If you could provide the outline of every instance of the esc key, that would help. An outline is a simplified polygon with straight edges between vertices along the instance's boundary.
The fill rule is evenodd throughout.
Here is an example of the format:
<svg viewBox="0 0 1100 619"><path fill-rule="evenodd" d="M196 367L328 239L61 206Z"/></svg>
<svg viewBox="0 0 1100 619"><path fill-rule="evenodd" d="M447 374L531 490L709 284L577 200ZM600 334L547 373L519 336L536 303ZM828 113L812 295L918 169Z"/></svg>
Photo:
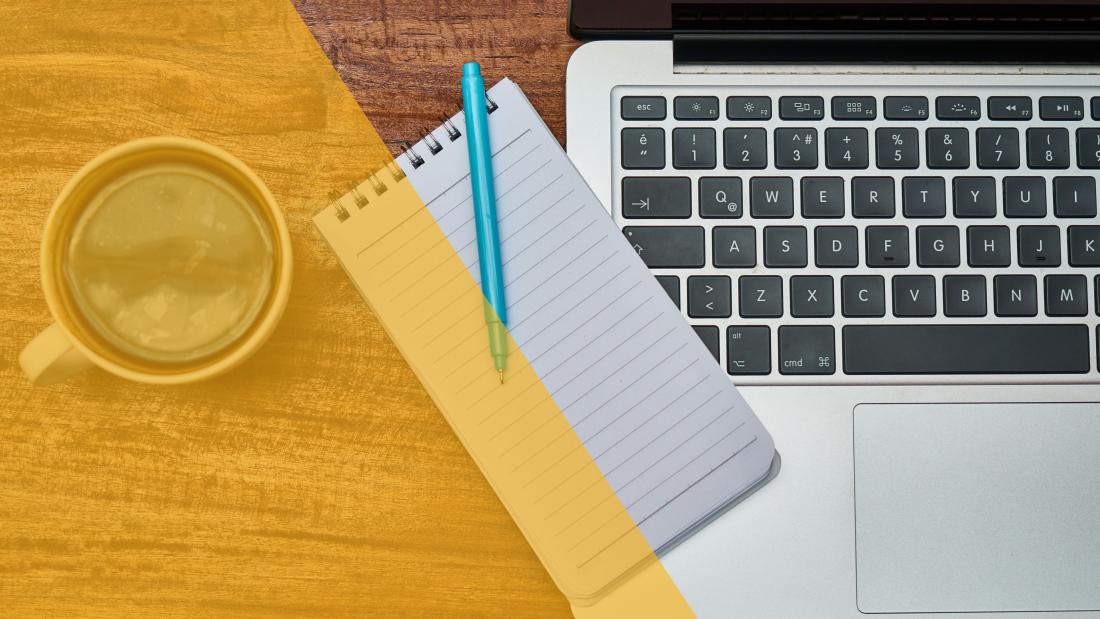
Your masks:
<svg viewBox="0 0 1100 619"><path fill-rule="evenodd" d="M666 101L664 97L624 97L621 102L621 115L623 120L664 120L666 117Z"/></svg>

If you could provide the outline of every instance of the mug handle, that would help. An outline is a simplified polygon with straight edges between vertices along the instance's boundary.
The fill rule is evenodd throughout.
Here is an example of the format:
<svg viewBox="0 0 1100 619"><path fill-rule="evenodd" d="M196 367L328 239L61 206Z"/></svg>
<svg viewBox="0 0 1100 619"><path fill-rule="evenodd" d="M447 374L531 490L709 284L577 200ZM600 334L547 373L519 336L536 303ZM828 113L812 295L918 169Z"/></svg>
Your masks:
<svg viewBox="0 0 1100 619"><path fill-rule="evenodd" d="M93 362L74 346L70 338L58 324L54 322L37 336L24 348L19 357L20 367L35 385L47 385L62 381L79 372L92 366Z"/></svg>

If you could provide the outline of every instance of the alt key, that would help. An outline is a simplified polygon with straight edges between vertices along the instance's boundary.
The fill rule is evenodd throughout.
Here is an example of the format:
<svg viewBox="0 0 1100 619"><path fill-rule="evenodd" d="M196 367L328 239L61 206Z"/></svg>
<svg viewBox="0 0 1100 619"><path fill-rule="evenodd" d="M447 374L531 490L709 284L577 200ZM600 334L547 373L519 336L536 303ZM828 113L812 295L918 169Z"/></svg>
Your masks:
<svg viewBox="0 0 1100 619"><path fill-rule="evenodd" d="M732 326L727 328L727 372L731 375L765 375L771 372L771 343L770 328L766 326Z"/></svg>

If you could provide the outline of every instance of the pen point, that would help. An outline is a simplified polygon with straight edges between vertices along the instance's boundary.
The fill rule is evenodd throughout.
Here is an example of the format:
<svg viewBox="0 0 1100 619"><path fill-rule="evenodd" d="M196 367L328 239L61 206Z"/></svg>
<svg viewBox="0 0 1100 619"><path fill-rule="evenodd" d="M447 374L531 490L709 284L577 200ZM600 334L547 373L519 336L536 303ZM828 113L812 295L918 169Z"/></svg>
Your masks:
<svg viewBox="0 0 1100 619"><path fill-rule="evenodd" d="M504 370L499 370L500 384L503 384L504 380Z"/></svg>

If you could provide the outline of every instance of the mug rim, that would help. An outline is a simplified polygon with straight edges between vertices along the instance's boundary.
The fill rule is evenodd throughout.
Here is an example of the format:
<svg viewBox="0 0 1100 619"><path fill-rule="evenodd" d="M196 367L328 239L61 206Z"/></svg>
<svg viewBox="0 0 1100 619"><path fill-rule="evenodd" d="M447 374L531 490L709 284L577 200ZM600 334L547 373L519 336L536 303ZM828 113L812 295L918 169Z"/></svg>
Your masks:
<svg viewBox="0 0 1100 619"><path fill-rule="evenodd" d="M41 282L51 316L68 337L72 345L96 365L120 377L139 382L162 384L178 384L199 381L219 375L241 364L257 351L271 335L284 313L289 297L293 267L292 253L289 230L282 212L267 186L251 168L238 158L225 150L200 140L175 136L142 137L111 147L86 163L66 183L52 205L48 214L40 247ZM54 268L58 256L55 246L64 234L63 209L78 186L97 170L109 162L137 153L158 148L163 149L188 150L214 158L231 167L252 185L262 200L261 206L270 218L273 241L281 253L268 303L268 309L250 323L248 332L223 355L213 353L213 361L200 366L176 372L157 373L142 371L119 363L102 354L74 333L67 323L72 319L60 291Z"/></svg>

